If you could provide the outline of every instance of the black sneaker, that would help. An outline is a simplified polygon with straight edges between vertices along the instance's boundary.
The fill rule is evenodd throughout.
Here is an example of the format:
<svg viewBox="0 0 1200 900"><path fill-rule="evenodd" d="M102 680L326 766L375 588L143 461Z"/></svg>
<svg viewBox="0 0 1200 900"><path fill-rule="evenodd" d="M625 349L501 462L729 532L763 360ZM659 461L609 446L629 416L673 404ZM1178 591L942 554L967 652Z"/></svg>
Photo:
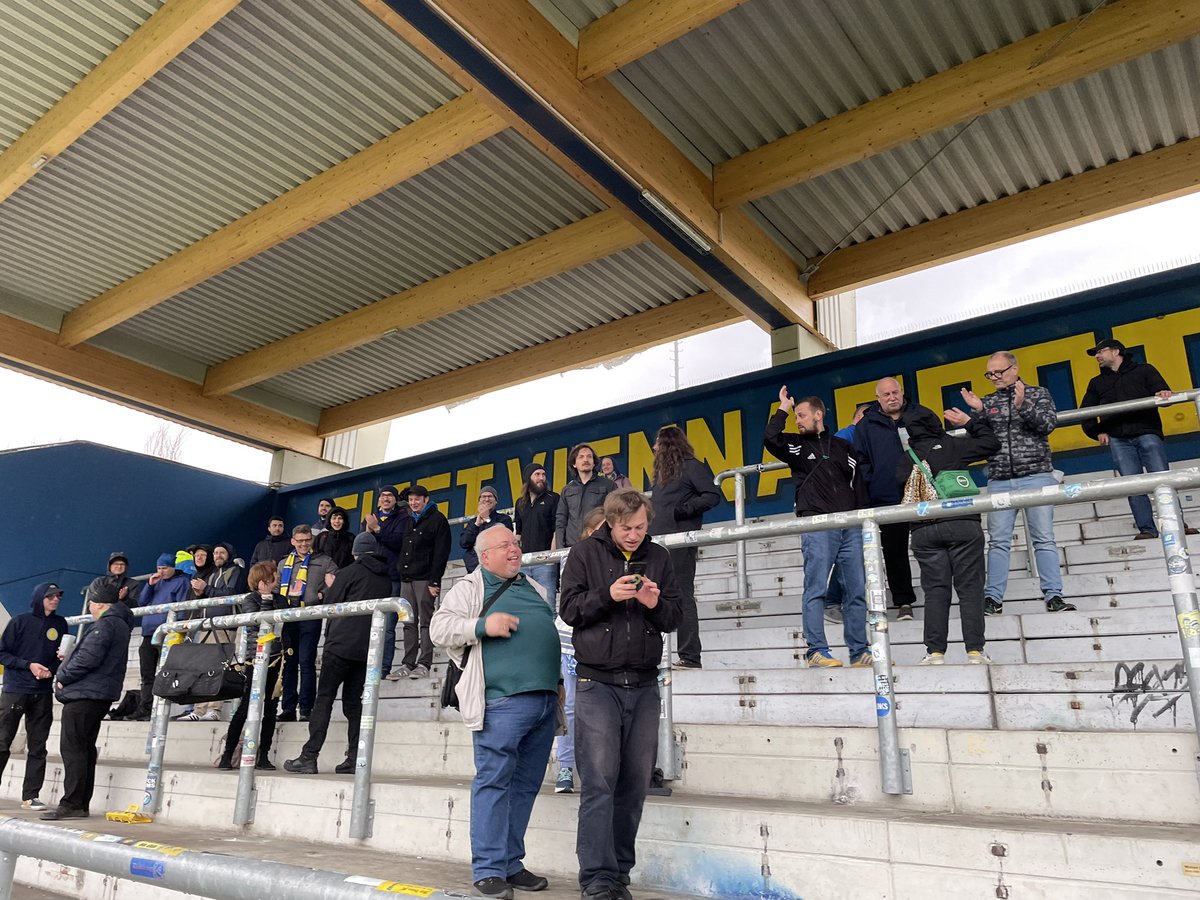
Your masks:
<svg viewBox="0 0 1200 900"><path fill-rule="evenodd" d="M335 767L335 773L341 775L354 774L356 770L356 760L348 758Z"/></svg>
<svg viewBox="0 0 1200 900"><path fill-rule="evenodd" d="M613 900L633 900L633 897L623 882L612 888L612 896ZM621 876L627 879L629 876Z"/></svg>
<svg viewBox="0 0 1200 900"><path fill-rule="evenodd" d="M513 889L505 879L493 876L474 882L474 887L477 894L484 897L503 898L507 900L513 900Z"/></svg>
<svg viewBox="0 0 1200 900"><path fill-rule="evenodd" d="M277 767L267 759L259 759L256 763L254 768L259 771L277 771Z"/></svg>
<svg viewBox="0 0 1200 900"><path fill-rule="evenodd" d="M297 722L297 715L295 710L294 710L280 712L277 716L276 722Z"/></svg>
<svg viewBox="0 0 1200 900"><path fill-rule="evenodd" d="M679 657L672 665L672 668L677 670L688 669L702 669L702 663L698 661L688 660Z"/></svg>
<svg viewBox="0 0 1200 900"><path fill-rule="evenodd" d="M530 872L526 869L522 869L521 871L511 876L507 879L507 883L514 889L533 892L545 890L549 884L548 879L544 877Z"/></svg>
<svg viewBox="0 0 1200 900"><path fill-rule="evenodd" d="M992 598L984 597L984 616L1000 616L1003 612L1003 603Z"/></svg>
<svg viewBox="0 0 1200 900"><path fill-rule="evenodd" d="M297 774L318 774L317 761L315 758L309 758L302 756L294 759L284 761L284 768L286 772Z"/></svg>
<svg viewBox="0 0 1200 900"><path fill-rule="evenodd" d="M90 814L87 810L83 810L60 806L41 813L40 818L43 820L56 820L88 818Z"/></svg>
<svg viewBox="0 0 1200 900"><path fill-rule="evenodd" d="M1045 598L1045 604L1047 612L1053 612L1076 611L1076 606L1065 601L1061 596L1055 595L1051 595Z"/></svg>
<svg viewBox="0 0 1200 900"><path fill-rule="evenodd" d="M908 604L905 604L898 607L897 621L910 621L914 619L912 606Z"/></svg>
<svg viewBox="0 0 1200 900"><path fill-rule="evenodd" d="M300 722L308 722L310 718L310 712L301 710L299 713L298 720Z"/></svg>

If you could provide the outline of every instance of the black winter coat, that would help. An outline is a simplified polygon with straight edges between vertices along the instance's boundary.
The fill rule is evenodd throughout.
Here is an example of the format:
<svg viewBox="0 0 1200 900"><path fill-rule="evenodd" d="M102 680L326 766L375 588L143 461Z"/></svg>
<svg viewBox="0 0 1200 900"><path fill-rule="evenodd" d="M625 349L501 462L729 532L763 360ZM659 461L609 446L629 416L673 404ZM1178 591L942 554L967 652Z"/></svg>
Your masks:
<svg viewBox="0 0 1200 900"><path fill-rule="evenodd" d="M247 593L248 589L246 572L232 560L232 553L229 564L221 568L213 568L206 579L206 585L203 596L207 598L234 597ZM230 604L226 605L207 607L197 614L207 617L236 614L245 610Z"/></svg>
<svg viewBox="0 0 1200 900"><path fill-rule="evenodd" d="M877 506L898 504L903 496L902 489L896 487L894 476L898 462L905 455L898 436L898 427L907 427L910 420L927 416L937 417L932 411L918 404L906 401L898 422L882 412L879 402L872 403L867 409L854 431L854 445L859 457L859 475L864 481L869 505Z"/></svg>
<svg viewBox="0 0 1200 900"><path fill-rule="evenodd" d="M94 623L56 673L56 695L61 702L67 703L79 700L101 700L116 701L122 694L129 653L129 641L133 617L128 607L122 602L116 602Z"/></svg>
<svg viewBox="0 0 1200 900"><path fill-rule="evenodd" d="M650 530L650 535L660 535L701 529L704 514L718 505L722 496L714 484L711 471L696 458L690 457L684 461L682 472L667 484L654 483L652 487L652 499L654 515Z"/></svg>
<svg viewBox="0 0 1200 900"><path fill-rule="evenodd" d="M1015 384L1001 389L982 398L983 409L971 415L986 419L991 425L1000 445L996 453L991 456L988 467L988 479L1009 480L1052 471L1053 467L1048 437L1056 427L1057 417L1055 404L1048 390L1040 386L1026 385L1024 401L1018 409L1013 406Z"/></svg>
<svg viewBox="0 0 1200 900"><path fill-rule="evenodd" d="M329 556L339 569L349 565L353 562L352 546L355 536L349 529L348 525L339 530L328 528L317 535L314 541L314 552Z"/></svg>
<svg viewBox="0 0 1200 900"><path fill-rule="evenodd" d="M381 554L388 564L389 577L394 581L400 581L402 577L400 559L412 522L410 510L407 506L400 506L385 520L380 520L380 530L375 534L381 549ZM367 530L365 520L360 527L363 532Z"/></svg>
<svg viewBox="0 0 1200 900"><path fill-rule="evenodd" d="M1159 392L1170 389L1162 376L1152 365L1125 358L1118 371L1105 368L1090 381L1081 404L1081 408L1150 397ZM1144 410L1108 416L1082 422L1081 427L1088 436L1096 440L1101 433L1125 439L1151 434L1163 437L1160 413L1157 408Z"/></svg>
<svg viewBox="0 0 1200 900"><path fill-rule="evenodd" d="M337 572L333 585L325 592L324 603L329 604L388 598L391 594L391 582L384 557L369 553ZM366 662L370 637L371 615L330 618L326 627L324 651L348 660Z"/></svg>
<svg viewBox="0 0 1200 900"><path fill-rule="evenodd" d="M489 528L499 525L513 530L513 519L506 514L498 512L493 512L490 519L481 526L476 524L475 518L470 519L464 526L460 536L460 545L464 550L462 558L468 575L478 567L479 559L474 547L479 534Z"/></svg>
<svg viewBox="0 0 1200 900"><path fill-rule="evenodd" d="M449 559L451 544L450 528L446 518L435 504L429 503L419 518L415 520L405 535L403 547L396 561L396 567L402 581L428 581L431 586L439 586Z"/></svg>
<svg viewBox="0 0 1200 900"><path fill-rule="evenodd" d="M287 601L280 594L274 593L264 596L256 591L252 591L246 595L241 605L239 612L248 614L287 608ZM286 647L282 634L280 639L269 642L268 651L269 657L278 657ZM255 654L255 643L258 633L258 626L251 625L249 636L251 657Z"/></svg>
<svg viewBox="0 0 1200 900"><path fill-rule="evenodd" d="M600 475L595 475L585 484L577 479L571 480L562 490L556 513L556 533L557 549L564 549L573 546L579 539L584 519L589 511L602 506L608 494L617 489L614 482Z"/></svg>
<svg viewBox="0 0 1200 900"><path fill-rule="evenodd" d="M625 555L613 542L609 525L603 524L588 538L576 545L568 556L560 584L560 617L572 628L578 676L607 683L633 686L655 683L663 649L662 635L677 628L682 616L680 599L668 551L646 537L628 562L645 564L645 576L660 587L659 604L651 611L636 600L617 603L610 598L610 586L628 571Z"/></svg>
<svg viewBox="0 0 1200 900"><path fill-rule="evenodd" d="M521 538L523 552L537 552L549 550L555 535L559 495L553 491L547 490L533 498L527 505L522 498L517 499L514 512L514 524L516 532Z"/></svg>
<svg viewBox="0 0 1200 900"><path fill-rule="evenodd" d="M766 426L763 439L764 447L780 460L789 465L795 485L794 509L798 517L848 511L868 505L857 453L850 444L827 431L817 435L784 434L783 429L788 421L788 413L778 409Z"/></svg>
<svg viewBox="0 0 1200 900"><path fill-rule="evenodd" d="M285 533L277 536L268 536L256 544L248 566L252 567L255 563L270 560L278 563L288 556L292 551L293 547L289 536Z"/></svg>
<svg viewBox="0 0 1200 900"><path fill-rule="evenodd" d="M947 434L935 413L928 416L917 416L908 426L910 448L926 463L934 477L942 471L966 469L970 465L990 458L1000 447L1000 442L987 419L973 416L966 426L967 436L955 437ZM897 465L895 478L902 494L904 485L912 472L913 460L906 454ZM914 530L938 521L979 520L980 515L930 519L919 519L910 524Z"/></svg>
<svg viewBox="0 0 1200 900"><path fill-rule="evenodd" d="M52 692L54 679L37 679L30 670L30 663L37 663L47 667L54 674L61 664L56 653L62 637L69 629L66 618L56 613L46 617L42 601L32 602L30 613L20 615L9 621L0 639L0 664L4 667L3 692L19 694L48 694Z"/></svg>

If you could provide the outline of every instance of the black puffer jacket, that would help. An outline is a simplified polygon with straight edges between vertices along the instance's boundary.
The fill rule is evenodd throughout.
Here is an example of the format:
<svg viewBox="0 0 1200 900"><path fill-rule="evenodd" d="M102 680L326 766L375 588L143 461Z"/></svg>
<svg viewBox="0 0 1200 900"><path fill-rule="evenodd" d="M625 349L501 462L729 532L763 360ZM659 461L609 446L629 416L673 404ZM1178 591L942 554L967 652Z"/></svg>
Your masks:
<svg viewBox="0 0 1200 900"><path fill-rule="evenodd" d="M1015 385L1002 388L982 398L983 410L971 414L989 421L1000 445L988 463L988 479L1008 480L1052 471L1053 467L1048 437L1056 427L1057 417L1055 404L1048 390L1040 386L1026 385L1024 401L1018 409L1013 406Z"/></svg>
<svg viewBox="0 0 1200 900"><path fill-rule="evenodd" d="M877 400L868 407L859 423L855 427L853 443L859 459L858 476L864 480L869 503L874 506L894 505L900 502L903 490L896 486L893 475L899 462L905 455L898 436L898 427L908 427L908 423L915 419L931 417L938 422L936 414L927 408L910 401L904 403L899 420L894 420L882 411Z"/></svg>
<svg viewBox="0 0 1200 900"><path fill-rule="evenodd" d="M668 551L646 537L632 554L629 563L645 563L645 577L657 584L661 592L658 605L651 611L635 599L619 603L611 599L610 586L627 572L625 555L613 542L609 525L603 524L591 536L572 548L562 575L560 617L572 627L578 675L606 683L633 686L655 683L663 649L662 634L676 630L681 618L681 604Z"/></svg>
<svg viewBox="0 0 1200 900"><path fill-rule="evenodd" d="M385 559L381 555L369 554L359 558L344 569L339 569L332 586L325 592L324 603L329 604L387 598L391 593L391 583ZM366 662L370 637L371 615L355 616L329 619L325 635L324 651L348 660Z"/></svg>
<svg viewBox="0 0 1200 900"><path fill-rule="evenodd" d="M1148 397L1170 388L1154 366L1125 358L1117 372L1106 368L1090 381L1081 404L1083 408ZM1109 416L1082 422L1082 431L1095 440L1102 433L1114 437L1127 439L1152 434L1162 437L1163 433L1160 414L1157 408Z"/></svg>
<svg viewBox="0 0 1200 900"><path fill-rule="evenodd" d="M73 652L58 670L55 681L57 687L56 694L60 702L67 703L79 700L115 700L121 696L128 661L130 632L133 618L129 608L122 601L113 604L88 630Z"/></svg>
<svg viewBox="0 0 1200 900"><path fill-rule="evenodd" d="M722 498L714 483L711 471L694 456L685 460L681 473L666 484L655 483L652 487L652 497L654 516L650 530L651 535L661 535L701 529L704 513L716 507Z"/></svg>

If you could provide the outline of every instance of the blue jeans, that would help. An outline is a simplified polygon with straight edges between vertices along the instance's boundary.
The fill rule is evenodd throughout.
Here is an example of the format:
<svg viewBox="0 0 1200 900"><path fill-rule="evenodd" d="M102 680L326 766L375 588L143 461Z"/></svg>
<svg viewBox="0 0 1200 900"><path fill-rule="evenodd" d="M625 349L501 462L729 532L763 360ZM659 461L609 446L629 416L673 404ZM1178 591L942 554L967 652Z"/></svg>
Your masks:
<svg viewBox="0 0 1200 900"><path fill-rule="evenodd" d="M305 715L310 713L315 699L316 687L316 657L323 624L321 619L288 623L283 626L284 644L294 649L293 653L285 658L283 673L281 712L296 711L298 702L300 712ZM297 692L297 679L300 683Z"/></svg>
<svg viewBox="0 0 1200 900"><path fill-rule="evenodd" d="M1122 476L1167 471L1169 467L1162 438L1152 433L1132 438L1110 437L1109 444L1116 472ZM1138 532L1158 535L1149 499L1146 495L1130 496L1128 500Z"/></svg>
<svg viewBox="0 0 1200 900"><path fill-rule="evenodd" d="M383 654L381 664L381 677L386 677L391 671L396 651L396 636L398 621L398 614L394 612L385 613L385 625ZM402 584L398 581L393 581L391 587L391 597L400 597Z"/></svg>
<svg viewBox="0 0 1200 900"><path fill-rule="evenodd" d="M575 697L577 680L575 656L564 653L561 657L561 673L563 681L564 699L564 711L567 724L567 733L557 737L556 758L560 767L575 768L574 737Z"/></svg>
<svg viewBox="0 0 1200 900"><path fill-rule="evenodd" d="M808 654L819 650L828 652L829 646L825 635L823 617L828 586L834 566L838 566L844 591L842 603L844 635L852 660L869 650L866 637L865 575L863 561L862 537L860 527L801 534L801 544L804 561L803 628Z"/></svg>
<svg viewBox="0 0 1200 900"><path fill-rule="evenodd" d="M483 730L473 733L476 774L472 783L470 827L473 881L490 877L509 878L522 870L525 851L525 835L535 798L545 775L556 724L557 694L547 691L535 691L499 698L485 704Z"/></svg>
<svg viewBox="0 0 1200 900"><path fill-rule="evenodd" d="M557 563L525 566L520 570L526 577L542 586L546 592L547 601L553 610L557 610L556 601L556 593L558 581L559 567Z"/></svg>
<svg viewBox="0 0 1200 900"><path fill-rule="evenodd" d="M1041 591L1044 597L1062 594L1063 584L1058 553L1054 535L1054 506L1039 506L1024 508L1026 521L1034 551ZM1011 508L989 511L987 518L988 538L986 582L984 596L999 602L1004 599L1009 574L1012 539L1018 510ZM990 479L988 483L989 495L1025 489L1056 485L1057 481L1051 473L1041 473L1013 479Z"/></svg>

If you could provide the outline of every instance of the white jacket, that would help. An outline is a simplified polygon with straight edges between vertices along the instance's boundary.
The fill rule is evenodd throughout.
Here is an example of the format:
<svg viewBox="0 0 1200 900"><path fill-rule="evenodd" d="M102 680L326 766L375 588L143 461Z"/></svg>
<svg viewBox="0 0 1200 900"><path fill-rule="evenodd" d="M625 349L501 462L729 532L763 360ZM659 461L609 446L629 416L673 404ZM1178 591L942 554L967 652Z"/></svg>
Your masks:
<svg viewBox="0 0 1200 900"><path fill-rule="evenodd" d="M481 566L460 580L441 598L440 603L430 622L430 637L434 644L445 648L453 663L461 666L463 652L469 646L474 647L457 686L460 713L463 721L469 730L478 731L483 729L486 684L483 666L483 655L477 645L476 628L484 602L483 570ZM544 588L530 578L528 582L545 602L546 596Z"/></svg>

